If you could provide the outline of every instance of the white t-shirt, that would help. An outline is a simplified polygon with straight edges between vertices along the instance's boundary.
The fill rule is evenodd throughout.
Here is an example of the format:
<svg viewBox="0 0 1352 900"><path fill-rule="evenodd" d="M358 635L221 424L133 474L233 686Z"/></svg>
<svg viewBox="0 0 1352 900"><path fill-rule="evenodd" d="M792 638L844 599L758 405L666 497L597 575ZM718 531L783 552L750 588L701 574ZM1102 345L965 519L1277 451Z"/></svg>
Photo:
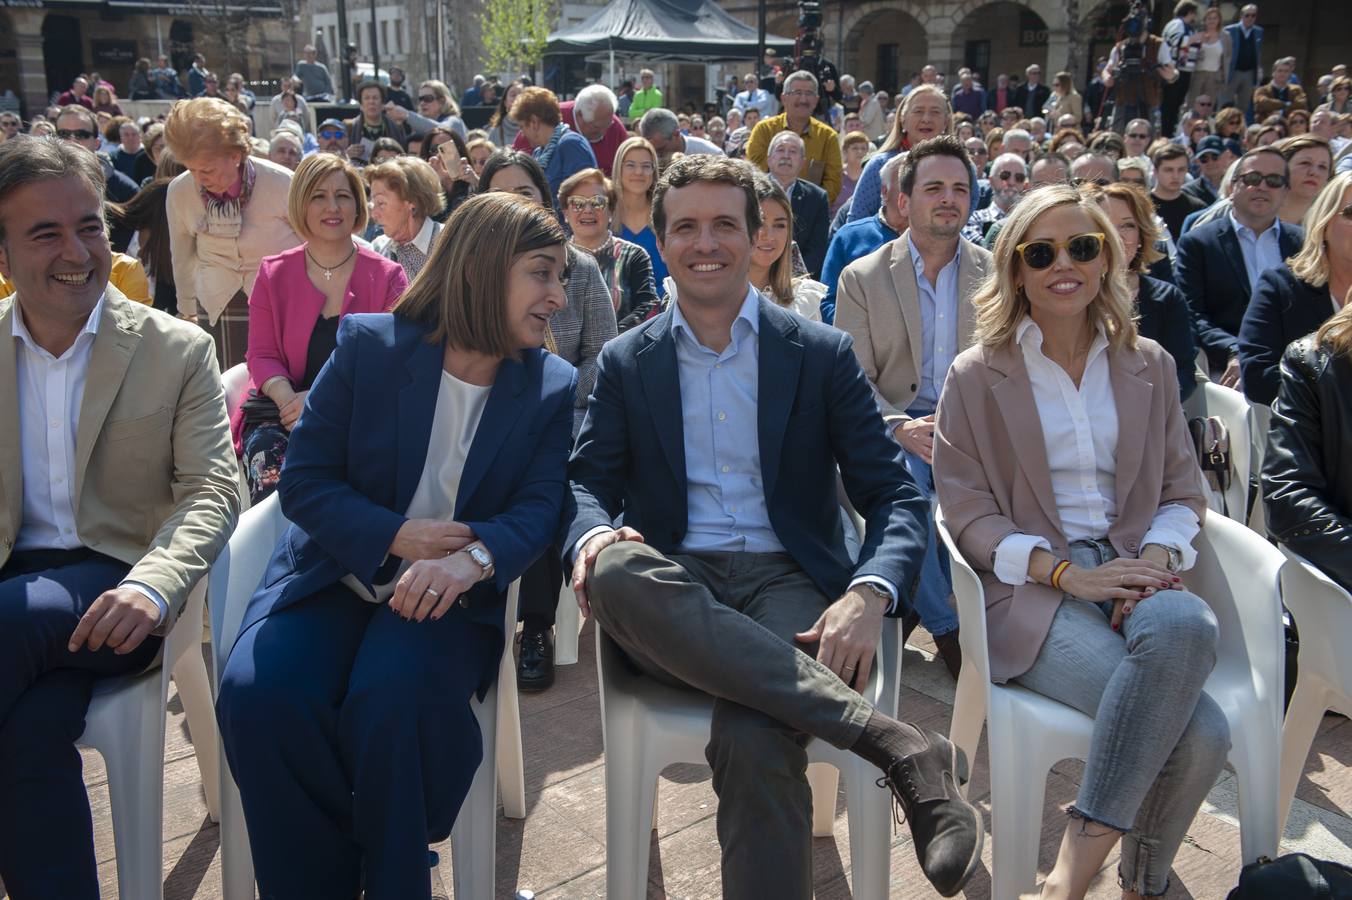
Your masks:
<svg viewBox="0 0 1352 900"><path fill-rule="evenodd" d="M479 386L463 382L442 370L440 384L423 472L405 514L409 518L451 520L454 516L456 499L464 466L492 386ZM384 602L393 595L398 579L411 564L404 560L395 576L387 584L376 585L374 597L354 575L345 576L342 582L360 596L372 602Z"/></svg>

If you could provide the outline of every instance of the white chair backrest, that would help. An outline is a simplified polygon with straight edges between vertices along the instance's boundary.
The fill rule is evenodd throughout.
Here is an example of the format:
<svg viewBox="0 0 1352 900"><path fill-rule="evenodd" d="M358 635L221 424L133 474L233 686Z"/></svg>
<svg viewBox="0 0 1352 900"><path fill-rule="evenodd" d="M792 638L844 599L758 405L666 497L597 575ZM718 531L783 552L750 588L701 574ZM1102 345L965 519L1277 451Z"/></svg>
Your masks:
<svg viewBox="0 0 1352 900"><path fill-rule="evenodd" d="M1253 681L1258 698L1281 698L1284 644L1280 595L1280 573L1286 561L1278 550L1241 523L1214 513L1208 515L1196 542L1197 564L1181 575L1188 589L1206 601L1217 617L1220 632L1216 673ZM1280 703L1275 708L1280 716Z"/></svg>
<svg viewBox="0 0 1352 900"><path fill-rule="evenodd" d="M229 652L237 636L242 618L251 597L259 585L268 562L279 540L289 524L282 513L278 495L274 493L241 515L236 529L211 570L208 587L212 599L210 605L212 627L221 658L214 660L218 674L222 670Z"/></svg>
<svg viewBox="0 0 1352 900"><path fill-rule="evenodd" d="M1292 613L1300 640L1301 680L1305 680L1308 670L1318 670L1319 677L1334 679L1334 686L1348 685L1352 689L1352 655L1346 651L1352 639L1352 595L1306 559L1283 545L1281 549L1288 561L1281 574L1283 602Z"/></svg>
<svg viewBox="0 0 1352 900"><path fill-rule="evenodd" d="M984 602L984 589L978 575L961 554L954 538L948 529L941 509L936 506L935 514L937 532L948 552L954 593L962 626L959 635L964 661L970 661L976 668L985 684L990 684L990 668Z"/></svg>
<svg viewBox="0 0 1352 900"><path fill-rule="evenodd" d="M249 383L249 374L245 363L239 363L223 372L221 377L228 415L232 420L236 411L244 402Z"/></svg>
<svg viewBox="0 0 1352 900"><path fill-rule="evenodd" d="M1223 421L1228 432L1232 473L1230 488L1225 492L1229 517L1240 522L1247 522L1247 502L1252 453L1249 403L1242 393L1213 382L1206 382L1199 386L1205 415L1217 417Z"/></svg>

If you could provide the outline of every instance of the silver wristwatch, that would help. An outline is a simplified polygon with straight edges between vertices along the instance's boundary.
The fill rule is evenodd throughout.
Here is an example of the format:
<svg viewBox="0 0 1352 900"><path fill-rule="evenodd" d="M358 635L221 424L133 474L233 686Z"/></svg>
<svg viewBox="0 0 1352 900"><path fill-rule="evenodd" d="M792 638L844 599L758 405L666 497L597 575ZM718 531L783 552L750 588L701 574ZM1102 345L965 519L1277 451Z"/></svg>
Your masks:
<svg viewBox="0 0 1352 900"><path fill-rule="evenodd" d="M1161 545L1168 555L1168 560L1166 566L1170 572L1176 574L1181 570L1183 559L1180 551L1170 546Z"/></svg>
<svg viewBox="0 0 1352 900"><path fill-rule="evenodd" d="M476 544L465 548L467 552L476 563L481 567L482 571L480 580L486 580L492 576L494 568L494 564L492 558L486 549L482 545Z"/></svg>
<svg viewBox="0 0 1352 900"><path fill-rule="evenodd" d="M884 600L885 609L890 609L893 602L893 597L886 589L877 583L872 581L863 581L855 586L860 587L868 590Z"/></svg>

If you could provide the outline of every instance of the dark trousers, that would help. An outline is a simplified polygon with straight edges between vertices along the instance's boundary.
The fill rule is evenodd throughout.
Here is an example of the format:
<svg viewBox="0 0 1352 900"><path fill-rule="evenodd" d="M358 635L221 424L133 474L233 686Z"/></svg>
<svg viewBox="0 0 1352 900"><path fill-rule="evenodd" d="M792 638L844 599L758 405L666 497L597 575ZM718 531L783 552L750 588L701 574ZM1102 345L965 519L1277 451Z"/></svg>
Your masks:
<svg viewBox="0 0 1352 900"><path fill-rule="evenodd" d="M545 630L552 628L555 623L557 607L564 576L561 558L556 547L550 547L522 575L519 596L519 620L528 626Z"/></svg>
<svg viewBox="0 0 1352 900"><path fill-rule="evenodd" d="M415 900L431 896L426 846L448 836L482 758L482 738L470 701L486 672L496 665L501 638L495 630L468 621L456 605L440 621L406 622L384 604L367 603L338 583L267 617L242 634L229 655L216 709L229 765L239 785L261 897L283 900L350 898L364 889L367 900Z"/></svg>
<svg viewBox="0 0 1352 900"><path fill-rule="evenodd" d="M1167 139L1172 138L1176 130L1180 115L1180 109L1188 94L1192 73L1180 71L1174 82L1163 84L1162 89L1161 112L1161 127L1160 136Z"/></svg>
<svg viewBox="0 0 1352 900"><path fill-rule="evenodd" d="M83 781L81 757L75 745L82 731L95 679L138 672L153 662L162 640L150 636L134 652L119 655L110 650L69 652L68 641L81 617L100 594L118 584L130 568L124 563L86 549L16 551L0 571L0 874L10 895L21 900L96 900L99 896L91 813Z"/></svg>
<svg viewBox="0 0 1352 900"><path fill-rule="evenodd" d="M814 736L846 749L854 745L873 707L815 659L816 645L796 643L794 635L807 630L834 599L826 596L787 553L707 553L665 556L644 543L622 542L599 554L588 588L594 617L643 674L667 683L697 688L715 698L706 758L713 770L713 786L718 796L717 831L722 849L722 895L733 898L761 897L806 900L812 896L811 793L806 777L808 739Z"/></svg>

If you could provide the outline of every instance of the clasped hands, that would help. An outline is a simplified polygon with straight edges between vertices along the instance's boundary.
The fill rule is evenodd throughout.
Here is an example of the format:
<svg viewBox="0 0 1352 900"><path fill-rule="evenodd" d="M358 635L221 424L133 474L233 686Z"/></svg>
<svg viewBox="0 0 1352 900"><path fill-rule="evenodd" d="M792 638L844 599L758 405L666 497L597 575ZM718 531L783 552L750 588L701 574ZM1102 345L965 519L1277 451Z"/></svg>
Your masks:
<svg viewBox="0 0 1352 900"><path fill-rule="evenodd" d="M1164 590L1186 590L1181 578L1167 569L1168 553L1162 546L1151 544L1144 548L1139 558L1117 558L1096 567L1086 569L1072 564L1059 579L1060 586L1068 593L1083 600L1095 602L1113 601L1111 624L1114 630L1120 630L1124 618L1131 614L1137 604Z"/></svg>
<svg viewBox="0 0 1352 900"><path fill-rule="evenodd" d="M409 519L400 527L390 547L390 553L412 563L399 579L388 603L392 610L406 620L421 622L429 617L435 621L445 615L457 598L483 579L483 569L469 554L461 551L478 539L470 527L460 522L425 519Z"/></svg>
<svg viewBox="0 0 1352 900"><path fill-rule="evenodd" d="M797 641L804 644L818 643L816 659L852 687L861 692L868 681L882 630L885 607L883 599L867 589L851 588L823 612L808 630L794 635ZM633 528L625 527L597 534L585 543L577 555L571 575L571 585L583 616L591 616L591 610L586 585L598 555L604 548L623 541L645 542L643 536Z"/></svg>

